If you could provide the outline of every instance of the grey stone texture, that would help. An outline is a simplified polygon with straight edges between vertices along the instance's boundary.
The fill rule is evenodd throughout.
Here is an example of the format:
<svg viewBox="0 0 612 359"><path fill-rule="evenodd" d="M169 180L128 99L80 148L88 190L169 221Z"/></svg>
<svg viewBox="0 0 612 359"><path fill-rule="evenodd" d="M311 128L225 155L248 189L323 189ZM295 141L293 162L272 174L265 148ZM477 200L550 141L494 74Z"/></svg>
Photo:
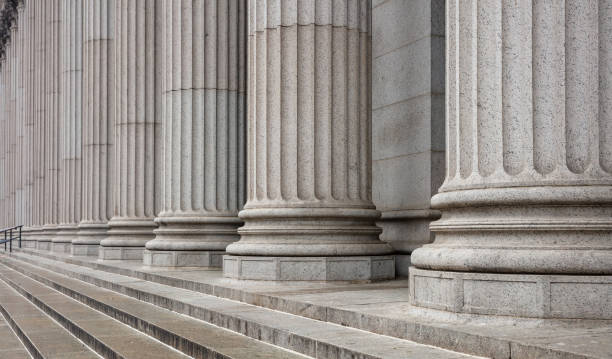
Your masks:
<svg viewBox="0 0 612 359"><path fill-rule="evenodd" d="M114 198L114 214L109 223L108 237L100 242L99 259L141 259L145 244L154 238L153 230L157 228L154 219L160 208L161 164L161 122L159 109L161 105L161 84L156 72L161 63L162 51L156 51L160 42L162 9L162 1L150 1L115 0L115 62L116 76L112 85L117 99L115 106L115 122Z"/></svg>
<svg viewBox="0 0 612 359"><path fill-rule="evenodd" d="M108 222L113 215L114 167L115 158L114 154L115 108L115 89L114 84L115 72L114 51L115 0L100 1L92 0L84 0L83 5L83 86L82 111L83 145L82 151L83 160L82 217L79 226L78 237L72 240L72 247L89 246L98 247L101 240L107 236ZM94 251L88 249L76 249L75 253L90 253Z"/></svg>
<svg viewBox="0 0 612 359"><path fill-rule="evenodd" d="M274 257L252 256L240 256L224 255L223 260L223 275L229 278L251 280L286 281L371 281L393 278L395 261L393 256L379 256L321 257Z"/></svg>
<svg viewBox="0 0 612 359"><path fill-rule="evenodd" d="M533 8L501 2L449 1L447 5L447 172L445 181L438 194L432 198L432 206L442 211L442 218L430 225L437 239L412 253L412 264L423 271L411 271L412 303L428 307L443 307L447 310L521 316L595 318L609 313L612 266L612 135L611 118L612 80L612 2L535 2Z"/></svg>
<svg viewBox="0 0 612 359"><path fill-rule="evenodd" d="M355 282L311 282L297 281L273 282L234 280L223 278L221 273L207 268L180 268L172 269L143 267L140 263L123 261L101 262L93 258L80 258L31 250L21 250L2 262L21 272L33 272L23 262L52 271L54 276L63 275L122 293L166 308L193 316L234 331L246 331L247 335L276 342L281 346L296 343L295 338L307 336L297 348L308 348L314 338L320 345L333 346L346 329L360 329L365 338L369 332L489 358L569 358L573 359L596 358L608 358L612 348L612 325L610 320L564 320L454 313L412 306L409 302L409 283L404 279L371 283ZM395 349L402 359L411 356L401 352L403 347L387 342L388 348L368 341L368 347L391 355ZM346 335L343 342L351 352L356 349ZM324 333L322 340L309 334L314 332ZM293 334L292 340L284 341L286 331ZM327 332L327 323L340 326ZM302 318L314 319L316 327L312 325ZM65 287L66 281L61 281L60 286Z"/></svg>
<svg viewBox="0 0 612 359"><path fill-rule="evenodd" d="M270 262L256 257L316 256L363 256L388 254L392 249L379 239L380 229L374 225L380 215L371 201L371 41L370 4L366 1L349 2L345 1L293 2L284 0L277 3L258 0L249 2L249 6L248 113L248 154L249 158L247 202L239 217L246 223L239 230L241 240L226 247L229 254L239 256L244 264L247 256L253 256L253 272L269 273ZM300 267L297 272L306 272L307 259L295 261ZM224 275L235 278L238 273L227 268ZM304 278L319 277L314 273L308 273ZM383 277L392 277L395 273L386 273Z"/></svg>
<svg viewBox="0 0 612 359"><path fill-rule="evenodd" d="M238 239L236 229L241 223L237 215L244 202L245 182L245 76L246 44L245 40L246 12L246 1L210 1L198 0L187 3L166 1L164 9L164 67L162 75L163 95L164 149L161 158L163 165L163 189L162 208L155 220L159 226L155 233L155 239L146 244L145 265L157 265L168 264L174 266L184 263L194 265L192 252L199 252L204 265L210 265L208 258ZM172 251L184 252L173 256ZM202 252L211 251L210 255Z"/></svg>
<svg viewBox="0 0 612 359"><path fill-rule="evenodd" d="M440 211L431 209L430 199L437 191L444 177L444 0L418 0L414 1L390 0L373 3L372 16L372 50L373 74L372 89L373 93L372 114L373 201L382 213L381 219L376 223L383 229L381 239L389 243L397 253L406 256L423 244L431 242L433 237L429 230L429 222L440 217ZM396 266L397 275L408 276L408 265Z"/></svg>
<svg viewBox="0 0 612 359"><path fill-rule="evenodd" d="M82 81L83 59L82 53L83 35L83 1L77 0L61 0L59 5L61 13L60 46L61 88L60 119L60 223L58 227L59 231L53 243L58 243L55 247L70 253L72 240L77 239L78 231L78 225L82 217L81 207L82 199L82 105L83 92Z"/></svg>

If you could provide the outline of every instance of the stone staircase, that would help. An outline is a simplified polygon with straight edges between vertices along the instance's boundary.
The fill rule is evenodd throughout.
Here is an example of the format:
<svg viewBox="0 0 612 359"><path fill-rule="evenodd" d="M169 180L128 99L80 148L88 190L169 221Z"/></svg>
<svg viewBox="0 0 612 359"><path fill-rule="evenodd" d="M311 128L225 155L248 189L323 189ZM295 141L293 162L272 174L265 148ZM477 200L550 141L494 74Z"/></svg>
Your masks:
<svg viewBox="0 0 612 359"><path fill-rule="evenodd" d="M175 286L92 268L22 251L8 255L0 255L0 311L23 344L0 345L0 358L3 358L2 346L8 346L19 355L3 357L17 358L25 353L20 347L25 346L32 356L38 358L86 358L90 357L123 358L347 358L371 359L376 358L469 358L473 356L375 333L203 293Z"/></svg>

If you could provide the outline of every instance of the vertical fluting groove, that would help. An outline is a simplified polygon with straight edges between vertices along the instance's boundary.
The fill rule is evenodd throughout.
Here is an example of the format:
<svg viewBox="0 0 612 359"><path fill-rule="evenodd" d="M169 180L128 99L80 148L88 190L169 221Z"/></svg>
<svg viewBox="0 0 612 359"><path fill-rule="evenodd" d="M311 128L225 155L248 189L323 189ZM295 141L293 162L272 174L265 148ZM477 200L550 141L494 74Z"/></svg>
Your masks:
<svg viewBox="0 0 612 359"><path fill-rule="evenodd" d="M477 112L477 135L476 139L477 145L478 173L482 176L489 176L498 168L498 164L503 160L501 151L497 145L496 136L502 131L503 111L501 98L502 86L502 6L499 0L478 1L477 18L477 99L478 103Z"/></svg>
<svg viewBox="0 0 612 359"><path fill-rule="evenodd" d="M249 39L251 48L250 67L253 75L251 79L253 105L250 109L249 118L253 120L250 133L253 149L251 153L249 199L257 201L311 201L332 199L341 202L368 201L371 184L369 151L370 121L369 70L370 66L369 1L328 1L306 2L278 1L274 2L250 1L252 11L249 18Z"/></svg>
<svg viewBox="0 0 612 359"><path fill-rule="evenodd" d="M457 83L457 61L458 57L457 48L457 23L458 21L457 0L447 0L445 6L448 20L445 25L446 43L445 54L446 62L445 86L446 110L446 134L445 145L447 150L446 161L446 182L456 177L457 161L457 112L458 108L457 103L458 96Z"/></svg>
<svg viewBox="0 0 612 359"><path fill-rule="evenodd" d="M595 159L592 152L594 146L597 146L593 132L598 114L598 70L597 1L589 1L567 0L565 10L566 48L565 46L566 66L566 154L567 168L574 173L584 173Z"/></svg>
<svg viewBox="0 0 612 359"><path fill-rule="evenodd" d="M610 82L612 43L611 36L612 0L585 1L569 0L563 1L541 0L522 7L510 0L501 1L447 1L447 81L446 85L447 139L447 176L441 192L462 188L482 188L488 186L512 186L568 184L606 184L612 169L612 99ZM475 45L478 60L474 69L471 46ZM477 118L477 132L473 132L469 118ZM473 174L471 168L474 158L478 163L478 174ZM477 153L472 153L473 141L477 141ZM472 98L473 88L477 89L477 102ZM473 6L479 7L474 14Z"/></svg>
<svg viewBox="0 0 612 359"><path fill-rule="evenodd" d="M533 147L534 169L541 174L547 174L564 165L565 149L563 131L565 111L565 58L564 54L565 34L565 9L563 1L546 0L533 3L533 127Z"/></svg>
<svg viewBox="0 0 612 359"><path fill-rule="evenodd" d="M114 119L114 92L113 88L114 74L114 49L113 45L114 11L115 0L103 1L88 0L83 3L84 8L83 71L84 90L83 133L84 164L86 169L83 178L83 223L93 223L106 224L112 215L113 177L113 165L114 160L113 151Z"/></svg>
<svg viewBox="0 0 612 359"><path fill-rule="evenodd" d="M612 175L612 0L599 0L598 16L599 18L598 27L599 39L599 61L598 65L599 71L599 111L598 115L599 131L599 163L602 169Z"/></svg>
<svg viewBox="0 0 612 359"><path fill-rule="evenodd" d="M62 106L60 112L62 144L60 156L61 160L62 216L60 223L73 226L79 223L81 219L81 180L82 176L81 159L81 143L82 139L81 132L82 107L81 103L82 49L83 36L82 38L83 23L82 2L78 0L62 0L60 5L63 14L62 23L61 45L62 67Z"/></svg>
<svg viewBox="0 0 612 359"><path fill-rule="evenodd" d="M474 118L476 114L474 94L476 88L474 76L478 76L474 70L475 34L475 1L458 2L459 29L458 27L458 66L464 71L459 71L459 93L463 95L459 97L459 113L457 129L458 133L459 158L458 160L460 176L465 179L470 176L473 170L474 144Z"/></svg>
<svg viewBox="0 0 612 359"><path fill-rule="evenodd" d="M503 16L502 20L503 42L502 68L503 78L502 88L503 116L503 138L504 168L507 173L515 175L521 172L531 163L532 152L530 148L534 142L530 140L532 133L529 125L532 115L532 91L533 87L532 76L532 20L531 8L526 6L516 6L512 0L504 0L502 10Z"/></svg>
<svg viewBox="0 0 612 359"><path fill-rule="evenodd" d="M156 32L156 13L160 1L130 0L115 0L116 4L114 37L116 53L114 61L117 74L113 85L118 96L115 111L115 185L114 212L111 227L114 221L123 221L149 219L152 221L157 212L154 198L158 193L154 185L159 162L155 156L156 138L154 128L158 123L153 106L158 95L155 90L155 74L154 69L156 65L153 46ZM122 226L122 222L116 226Z"/></svg>
<svg viewBox="0 0 612 359"><path fill-rule="evenodd" d="M183 213L235 213L241 206L245 196L238 193L241 180L237 178L242 171L238 159L241 134L239 128L244 121L239 117L244 115L244 110L239 107L243 101L238 84L240 57L245 55L245 50L237 48L240 43L244 44L238 29L239 12L245 10L240 0L199 1L165 1L165 38L166 64L163 83L166 122L164 126L165 151L163 216Z"/></svg>

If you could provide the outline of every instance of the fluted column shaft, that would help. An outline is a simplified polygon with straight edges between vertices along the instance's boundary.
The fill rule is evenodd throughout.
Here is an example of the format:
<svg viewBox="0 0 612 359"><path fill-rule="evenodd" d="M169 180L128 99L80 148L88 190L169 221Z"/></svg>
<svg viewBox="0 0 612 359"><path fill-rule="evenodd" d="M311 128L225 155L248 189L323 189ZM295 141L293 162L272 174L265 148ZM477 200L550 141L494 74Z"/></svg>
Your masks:
<svg viewBox="0 0 612 359"><path fill-rule="evenodd" d="M24 215L22 238L22 243L23 247L36 247L36 242L32 236L33 222L33 166L34 146L35 142L34 137L34 103L33 99L34 63L35 40L34 35L34 12L35 6L33 2L28 2L19 16L23 22L22 26L24 33L22 40L24 55L23 66L24 80L24 107L23 111L24 121L24 140L23 159L22 166L24 177L23 181Z"/></svg>
<svg viewBox="0 0 612 359"><path fill-rule="evenodd" d="M46 78L45 99L45 158L46 166L45 189L45 217L43 228L43 238L51 242L55 239L59 222L59 188L59 175L60 171L59 164L59 153L60 145L59 141L60 117L59 107L60 103L60 46L60 11L59 0L44 0L45 8L46 26L45 35L46 57L44 61L44 69ZM53 249L49 242L49 249Z"/></svg>
<svg viewBox="0 0 612 359"><path fill-rule="evenodd" d="M142 259L145 243L154 238L153 231L157 226L153 220L158 212L161 193L159 189L161 166L161 126L157 109L161 100L161 91L160 80L157 74L161 53L155 46L159 41L157 34L161 27L161 1L135 0L116 0L115 42L116 60L115 66L117 73L114 85L117 96L115 112L115 155L114 170L116 187L114 193L114 214L110 222L109 238L102 240L99 255L100 259Z"/></svg>
<svg viewBox="0 0 612 359"><path fill-rule="evenodd" d="M7 224L6 195L6 145L4 141L0 145L0 221L0 227L5 228ZM6 97L7 90L5 81L7 72L6 67L6 53L0 55L0 74L0 131L5 134L6 128L6 119L8 116L6 101Z"/></svg>
<svg viewBox="0 0 612 359"><path fill-rule="evenodd" d="M60 139L59 157L60 175L59 232L57 237L54 241L54 250L70 253L72 240L77 238L78 225L81 219L81 184L82 110L82 64L83 24L82 1L76 0L60 0L61 23L60 36L61 41L60 52L60 79L61 87L60 110L60 129L59 133Z"/></svg>
<svg viewBox="0 0 612 359"><path fill-rule="evenodd" d="M155 239L146 245L145 264L158 265L220 265L219 253L230 243L238 239L236 229L240 223L237 214L244 202L244 65L246 56L244 34L245 0L181 1L164 0L164 41L165 64L163 78L164 113L163 194L162 210L156 220L159 225ZM208 251L218 251L214 261Z"/></svg>
<svg viewBox="0 0 612 359"><path fill-rule="evenodd" d="M580 1L533 2L533 6L509 1L452 1L448 2L447 95L447 176L439 194L433 197L432 204L443 210L443 218L430 226L436 233L436 241L413 253L412 263L420 268L464 271L585 274L612 274L612 22L612 0Z"/></svg>
<svg viewBox="0 0 612 359"><path fill-rule="evenodd" d="M371 2L366 0L356 1L318 1L306 2L285 0L274 3L266 0L249 0L249 17L248 186L248 201L240 215L246 225L238 230L242 239L227 248L228 253L237 255L304 256L372 255L390 253L390 247L379 240L380 229L373 223L380 215L371 201Z"/></svg>
<svg viewBox="0 0 612 359"><path fill-rule="evenodd" d="M45 153L45 143L46 139L44 134L45 128L45 124L44 120L45 116L44 92L45 86L44 68L45 54L45 32L46 22L44 5L44 1L35 1L33 4L35 8L35 62L34 67L35 85L33 97L34 97L34 124L35 136L34 140L36 144L35 148L34 169L34 188L35 198L33 203L34 207L35 225L35 237L38 241L44 222L44 183L46 170Z"/></svg>
<svg viewBox="0 0 612 359"><path fill-rule="evenodd" d="M83 4L83 120L82 138L83 154L82 220L79 225L79 238L72 240L72 254L80 254L97 255L98 245L107 234L108 222L112 216L113 202L113 177L114 103L114 49L113 42L115 1L85 0Z"/></svg>

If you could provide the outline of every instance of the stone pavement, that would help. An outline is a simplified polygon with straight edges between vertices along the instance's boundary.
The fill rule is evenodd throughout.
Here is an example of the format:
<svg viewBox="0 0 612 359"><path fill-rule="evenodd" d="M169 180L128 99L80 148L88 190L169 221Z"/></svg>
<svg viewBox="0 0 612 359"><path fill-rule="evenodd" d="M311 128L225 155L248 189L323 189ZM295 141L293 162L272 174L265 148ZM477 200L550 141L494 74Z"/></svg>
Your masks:
<svg viewBox="0 0 612 359"><path fill-rule="evenodd" d="M456 314L411 306L408 301L408 281L404 279L371 283L346 282L336 283L311 283L303 282L285 283L257 281L239 281L223 278L221 271L195 268L168 269L145 267L138 261L99 261L91 257L72 257L68 255L32 250L21 250L13 254L13 258L39 266L104 287L113 285L112 273L140 279L143 284L139 290L150 291L156 289L151 285L164 284L166 289L158 298L148 298L152 302L168 301L170 306L180 307L181 299L174 296L183 289L188 289L188 293L199 292L206 295L245 303L286 313L396 338L405 339L446 349L485 357L508 358L612 358L612 320L550 320ZM125 288L123 293L130 295Z"/></svg>

